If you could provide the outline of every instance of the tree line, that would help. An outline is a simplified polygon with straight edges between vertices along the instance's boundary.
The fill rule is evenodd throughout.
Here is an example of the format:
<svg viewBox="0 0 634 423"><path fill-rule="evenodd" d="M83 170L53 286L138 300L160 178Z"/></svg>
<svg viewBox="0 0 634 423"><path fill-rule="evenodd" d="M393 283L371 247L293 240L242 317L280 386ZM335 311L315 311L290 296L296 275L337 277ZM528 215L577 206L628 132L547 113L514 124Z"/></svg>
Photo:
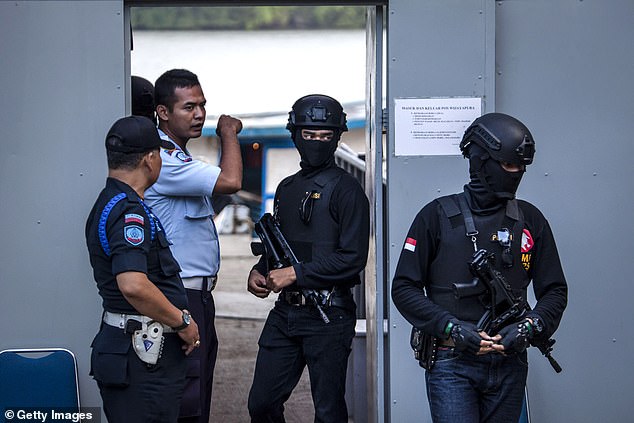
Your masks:
<svg viewBox="0 0 634 423"><path fill-rule="evenodd" d="M355 6L263 6L259 7L136 7L132 9L131 17L133 30L249 30L296 29L360 29L365 27L365 7Z"/></svg>

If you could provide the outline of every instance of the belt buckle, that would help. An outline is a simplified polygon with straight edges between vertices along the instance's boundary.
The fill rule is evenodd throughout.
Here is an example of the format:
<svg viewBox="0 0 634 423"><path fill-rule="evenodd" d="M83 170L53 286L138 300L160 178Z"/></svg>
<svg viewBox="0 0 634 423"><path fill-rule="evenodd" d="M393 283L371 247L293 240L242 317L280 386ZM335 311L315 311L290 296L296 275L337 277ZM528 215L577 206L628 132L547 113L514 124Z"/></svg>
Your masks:
<svg viewBox="0 0 634 423"><path fill-rule="evenodd" d="M208 292L212 292L215 288L218 280L217 276L211 276L207 277L203 277L203 284L206 285L202 287L203 290L207 290Z"/></svg>
<svg viewBox="0 0 634 423"><path fill-rule="evenodd" d="M301 292L293 291L288 291L285 295L286 302L291 305L296 306L300 306L305 304L304 298Z"/></svg>

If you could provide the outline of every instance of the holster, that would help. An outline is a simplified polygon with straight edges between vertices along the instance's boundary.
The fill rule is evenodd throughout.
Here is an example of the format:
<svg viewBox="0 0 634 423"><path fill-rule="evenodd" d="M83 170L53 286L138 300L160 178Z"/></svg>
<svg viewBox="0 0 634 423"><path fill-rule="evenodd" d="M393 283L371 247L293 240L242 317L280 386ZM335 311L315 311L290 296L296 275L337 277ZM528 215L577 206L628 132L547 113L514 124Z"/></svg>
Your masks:
<svg viewBox="0 0 634 423"><path fill-rule="evenodd" d="M154 365L156 364L161 356L164 342L163 329L163 325L155 320L147 323L143 322L140 330L135 330L132 334L132 344L135 352L141 361L147 364Z"/></svg>
<svg viewBox="0 0 634 423"><path fill-rule="evenodd" d="M414 358L418 361L420 366L428 371L432 370L435 363L438 345L437 338L422 331L415 327L412 327L410 339L410 344L414 352Z"/></svg>

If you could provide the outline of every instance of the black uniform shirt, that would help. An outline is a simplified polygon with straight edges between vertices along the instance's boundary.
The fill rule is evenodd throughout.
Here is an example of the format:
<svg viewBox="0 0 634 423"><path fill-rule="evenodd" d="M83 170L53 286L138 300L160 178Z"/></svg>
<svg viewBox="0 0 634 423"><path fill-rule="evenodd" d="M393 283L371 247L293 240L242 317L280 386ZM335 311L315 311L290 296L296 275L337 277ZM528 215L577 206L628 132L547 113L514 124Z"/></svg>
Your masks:
<svg viewBox="0 0 634 423"><path fill-rule="evenodd" d="M434 336L441 337L449 319L455 318L447 310L431 301L425 294L424 288L430 285L429 275L441 237L441 219L447 219L438 201L434 200L423 208L416 216L408 232L406 241L398 262L392 286L392 298L399 311L411 324ZM531 313L542 318L544 325L544 336L550 336L557 328L567 303L567 285L551 229L543 214L534 206L526 201L518 200L518 204L523 215L525 227L519 229L531 237L521 240L530 245L522 245L522 264L516 262L515 266L523 265L531 280L537 303ZM455 266L467 266L471 257L458 257L455 262ZM465 236L463 241L470 244L470 240Z"/></svg>
<svg viewBox="0 0 634 423"><path fill-rule="evenodd" d="M186 293L179 275L179 266L170 251L168 242L157 218L149 214L135 191L128 185L114 178L108 178L106 184L96 201L86 223L86 239L94 275L103 303L104 310L118 313L139 314L127 301L119 290L116 280L116 274L131 271L145 273L150 281L154 283L173 305L180 309L187 308ZM111 209L104 226L100 232L99 225L103 210L113 197L121 193L126 193L125 197L116 203ZM109 250L109 255L104 250L104 242Z"/></svg>

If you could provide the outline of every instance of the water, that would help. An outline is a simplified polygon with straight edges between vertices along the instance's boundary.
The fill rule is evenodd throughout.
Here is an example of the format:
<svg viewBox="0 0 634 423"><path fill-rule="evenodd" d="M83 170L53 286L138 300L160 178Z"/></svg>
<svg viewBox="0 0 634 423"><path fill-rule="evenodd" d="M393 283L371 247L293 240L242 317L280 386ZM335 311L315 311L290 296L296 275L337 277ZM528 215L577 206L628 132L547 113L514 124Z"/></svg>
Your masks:
<svg viewBox="0 0 634 423"><path fill-rule="evenodd" d="M282 31L135 31L133 35L134 49L131 54L131 70L133 75L139 75L153 82L165 71L174 68L185 68L197 74L208 102L207 115L216 116L223 113L238 115L271 112L287 112L297 98L307 94L318 93L330 95L345 103L362 102L365 97L366 42L364 30L325 30L311 31L294 30Z"/></svg>

